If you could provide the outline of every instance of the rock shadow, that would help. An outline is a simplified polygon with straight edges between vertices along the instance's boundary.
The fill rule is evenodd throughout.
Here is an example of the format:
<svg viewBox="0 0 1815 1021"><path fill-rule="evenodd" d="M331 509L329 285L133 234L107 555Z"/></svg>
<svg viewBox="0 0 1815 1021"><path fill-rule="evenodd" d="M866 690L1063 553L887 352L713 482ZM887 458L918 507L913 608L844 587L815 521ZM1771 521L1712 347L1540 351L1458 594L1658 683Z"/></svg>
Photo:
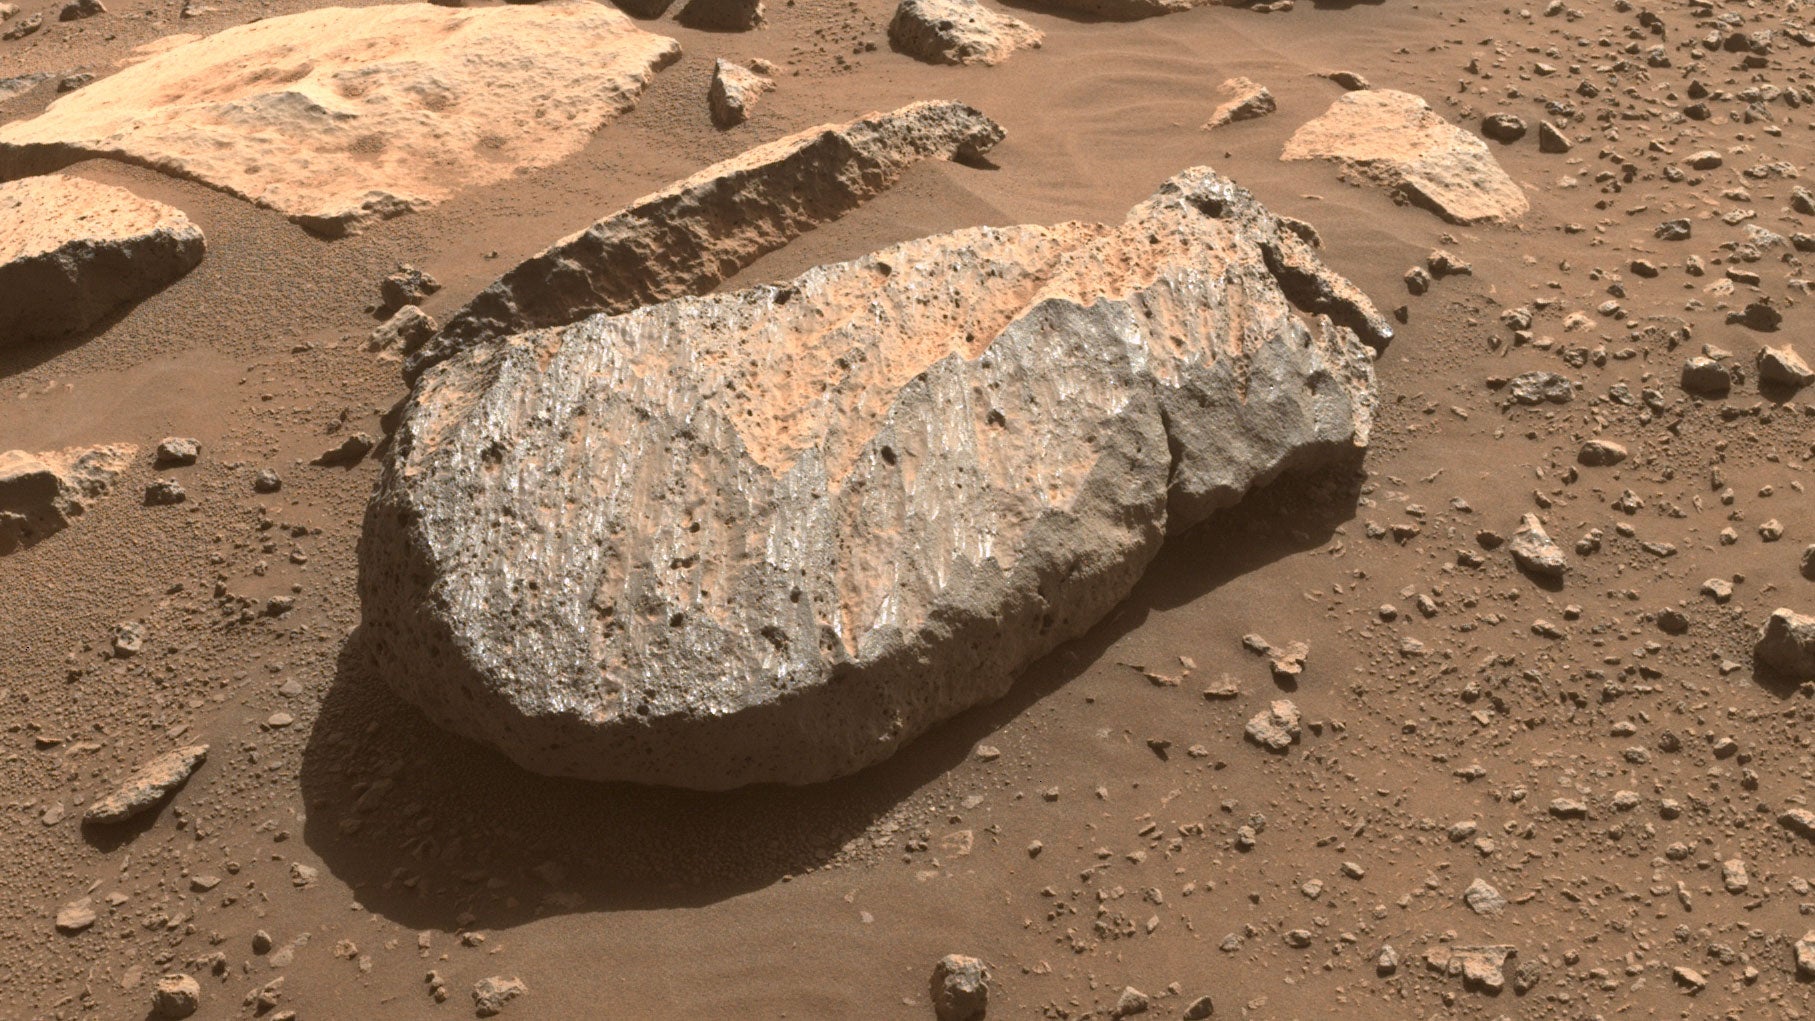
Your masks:
<svg viewBox="0 0 1815 1021"><path fill-rule="evenodd" d="M366 641L359 630L348 640L303 755L300 784L307 811L302 839L365 908L416 930L506 927L561 913L705 906L822 867L925 785L962 762L980 740L1087 670L1152 611L1182 605L1245 573L1290 555L1319 547L1355 512L1359 477L1347 466L1310 475L1291 475L1186 534L1171 539L1135 591L1107 621L1029 668L1002 700L960 714L909 745L891 759L850 777L807 787L763 785L712 793L544 777L525 771L492 749L438 730L375 676Z"/></svg>

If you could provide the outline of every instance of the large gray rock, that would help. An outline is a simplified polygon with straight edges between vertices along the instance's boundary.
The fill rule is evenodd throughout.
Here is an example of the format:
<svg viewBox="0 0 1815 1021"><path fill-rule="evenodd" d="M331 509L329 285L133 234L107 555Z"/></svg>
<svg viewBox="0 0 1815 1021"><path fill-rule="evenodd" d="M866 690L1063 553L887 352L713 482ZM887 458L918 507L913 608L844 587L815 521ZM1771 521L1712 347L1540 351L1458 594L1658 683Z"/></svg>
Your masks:
<svg viewBox="0 0 1815 1021"><path fill-rule="evenodd" d="M999 64L1020 48L1041 46L1043 34L1020 20L993 11L975 0L902 0L888 27L891 45L898 51L930 64Z"/></svg>
<svg viewBox="0 0 1815 1021"><path fill-rule="evenodd" d="M64 335L93 325L123 304L146 297L178 279L200 262L204 253L204 235L181 211L113 186L57 173L0 183L0 346Z"/></svg>
<svg viewBox="0 0 1815 1021"><path fill-rule="evenodd" d="M32 545L65 528L94 501L109 491L118 475L127 468L137 448L128 444L33 454L17 450L0 452L0 556Z"/></svg>
<svg viewBox="0 0 1815 1021"><path fill-rule="evenodd" d="M1388 188L1397 198L1430 209L1449 222L1467 224L1515 220L1530 209L1519 186L1509 178L1480 138L1441 118L1420 96L1391 90L1352 91L1338 98L1324 114L1302 126L1289 140L1281 157L1287 160L1327 159L1339 163L1355 176Z"/></svg>
<svg viewBox="0 0 1815 1021"><path fill-rule="evenodd" d="M829 779L879 761L939 721L1003 694L1026 665L1099 622L1131 590L1167 535L1191 527L1287 469L1351 462L1366 442L1374 403L1371 358L1350 323L1381 339L1391 331L1355 288L1326 269L1299 234L1225 179L1202 167L1179 175L1119 224L977 228L905 243L851 262L815 268L789 283L661 304L474 346L424 374L404 410L362 536L360 581L367 635L382 677L446 728L488 742L536 772L706 788Z"/></svg>
<svg viewBox="0 0 1815 1021"><path fill-rule="evenodd" d="M533 328L568 324L595 313L619 313L668 299L707 291L758 258L822 223L832 221L890 188L910 166L931 157L965 161L981 158L1004 137L1000 126L973 108L951 102L921 102L843 124L818 126L750 150L639 200L517 265L454 314L435 338L405 362L405 377L412 382L429 366L486 339Z"/></svg>
<svg viewBox="0 0 1815 1021"><path fill-rule="evenodd" d="M1786 608L1779 608L1773 612L1762 629L1755 647L1755 656L1761 664L1791 679L1798 680L1815 680L1815 616L1802 615Z"/></svg>

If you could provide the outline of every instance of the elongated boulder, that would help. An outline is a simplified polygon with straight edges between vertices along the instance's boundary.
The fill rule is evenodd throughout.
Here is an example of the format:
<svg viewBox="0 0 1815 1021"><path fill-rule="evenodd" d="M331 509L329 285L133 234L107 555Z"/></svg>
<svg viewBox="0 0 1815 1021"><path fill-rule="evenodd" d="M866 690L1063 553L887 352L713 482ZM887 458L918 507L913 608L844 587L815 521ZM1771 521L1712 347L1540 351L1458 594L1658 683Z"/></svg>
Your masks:
<svg viewBox="0 0 1815 1021"><path fill-rule="evenodd" d="M1218 5L1237 6L1244 0L1040 0L1040 6L1110 21L1129 21L1186 11L1201 6Z"/></svg>
<svg viewBox="0 0 1815 1021"><path fill-rule="evenodd" d="M109 825L126 821L154 808L183 786L207 758L208 745L196 745L175 749L151 760L124 780L117 789L90 805L84 816L84 823L95 825Z"/></svg>
<svg viewBox="0 0 1815 1021"><path fill-rule="evenodd" d="M1391 90L1352 91L1338 98L1324 114L1302 126L1288 141L1282 158L1288 160L1324 159L1334 161L1359 177L1390 189L1397 198L1431 210L1449 222L1463 224L1510 221L1522 216L1530 207L1518 185L1510 179L1478 136L1460 129L1440 116L1419 96Z"/></svg>
<svg viewBox="0 0 1815 1021"><path fill-rule="evenodd" d="M422 377L405 408L362 536L360 581L367 635L380 675L442 726L490 743L536 772L717 789L761 781L816 782L873 764L942 719L1003 694L1024 666L1100 621L1133 587L1168 533L1191 527L1285 469L1353 459L1367 438L1374 400L1370 354L1346 321L1381 339L1391 332L1368 301L1323 266L1301 236L1212 170L1185 171L1118 224L974 228L898 245L855 261L816 268L785 284L673 301L462 350Z"/></svg>
<svg viewBox="0 0 1815 1021"><path fill-rule="evenodd" d="M925 159L978 160L1005 137L1000 126L973 108L954 102L922 102L841 124L815 127L744 152L639 200L517 265L452 316L436 337L405 362L405 378L413 382L426 368L485 339L533 328L569 324L594 313L621 313L648 304L709 290L758 258L819 225L836 219L891 187L907 168Z"/></svg>
<svg viewBox="0 0 1815 1021"><path fill-rule="evenodd" d="M999 64L1021 48L1041 46L1043 34L1020 20L996 12L974 0L901 0L887 30L893 49L929 64Z"/></svg>
<svg viewBox="0 0 1815 1021"><path fill-rule="evenodd" d="M277 210L317 234L339 237L366 224L441 201L458 190L503 180L525 168L549 165L579 150L596 130L631 109L655 72L679 58L679 43L643 30L614 8L582 2L458 9L426 3L316 10L257 21L168 49L55 101L38 118L0 126L0 178L17 177L93 157L111 157L189 178Z"/></svg>
<svg viewBox="0 0 1815 1021"><path fill-rule="evenodd" d="M185 274L203 259L204 235L181 211L113 186L54 173L0 184L0 347L67 334L91 326L122 305L153 294Z"/></svg>
<svg viewBox="0 0 1815 1021"><path fill-rule="evenodd" d="M0 556L30 546L67 527L95 500L108 493L119 474L127 468L137 448L130 445L114 445L32 454L18 450L0 452Z"/></svg>

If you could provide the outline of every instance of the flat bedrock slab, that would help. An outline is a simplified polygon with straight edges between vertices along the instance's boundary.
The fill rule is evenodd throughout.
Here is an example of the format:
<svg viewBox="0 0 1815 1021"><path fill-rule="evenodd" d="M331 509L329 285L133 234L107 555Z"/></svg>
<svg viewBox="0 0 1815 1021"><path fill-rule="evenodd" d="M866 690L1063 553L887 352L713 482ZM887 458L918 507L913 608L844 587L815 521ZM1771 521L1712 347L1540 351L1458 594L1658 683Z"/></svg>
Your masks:
<svg viewBox="0 0 1815 1021"><path fill-rule="evenodd" d="M316 234L340 237L371 222L430 205L460 190L504 180L522 169L549 165L579 150L596 130L632 109L656 71L679 58L679 43L641 29L622 13L601 4L582 2L461 9L425 3L359 8L328 8L256 21L167 49L55 101L36 119L0 125L0 178L17 177L93 157L111 157L189 178L279 211Z"/></svg>
<svg viewBox="0 0 1815 1021"><path fill-rule="evenodd" d="M0 183L0 297L0 347L65 335L93 325L122 305L151 295L187 273L203 259L204 235L181 211L113 186L59 173Z"/></svg>
<svg viewBox="0 0 1815 1021"><path fill-rule="evenodd" d="M71 524L94 501L109 492L119 474L126 470L138 449L131 445L112 445L33 454L18 450L0 452L0 555L33 545Z"/></svg>
<svg viewBox="0 0 1815 1021"><path fill-rule="evenodd" d="M974 108L953 102L920 102L843 124L817 126L747 151L639 200L517 265L455 313L432 340L405 362L405 378L413 383L428 367L488 339L538 327L566 325L596 313L620 313L665 300L705 292L760 257L817 226L836 219L891 187L908 167L930 158L975 162L1004 138L1002 128Z"/></svg>
<svg viewBox="0 0 1815 1021"><path fill-rule="evenodd" d="M1288 142L1281 158L1288 160L1322 159L1335 161L1354 174L1391 190L1398 198L1431 210L1449 222L1464 224L1512 221L1525 214L1530 206L1517 184L1508 176L1479 137L1448 122L1418 96L1391 90L1352 91L1338 98L1324 114L1300 127Z"/></svg>
<svg viewBox="0 0 1815 1021"><path fill-rule="evenodd" d="M889 25L889 38L894 49L929 64L965 65L970 64L995 65L1007 59L1018 49L1041 46L1044 34L1018 19L998 13L975 0L902 0Z"/></svg>
<svg viewBox="0 0 1815 1021"><path fill-rule="evenodd" d="M1381 339L1391 332L1363 296L1324 266L1298 232L1212 170L1183 172L1120 223L970 229L898 245L851 262L816 268L785 284L674 301L475 345L428 371L405 406L361 540L361 599L378 674L445 728L486 741L540 773L717 789L764 781L813 783L874 764L941 720L1002 695L1026 665L1093 626L1128 595L1168 534L1189 528L1287 469L1353 463L1367 439L1375 400L1371 356L1348 322Z"/></svg>

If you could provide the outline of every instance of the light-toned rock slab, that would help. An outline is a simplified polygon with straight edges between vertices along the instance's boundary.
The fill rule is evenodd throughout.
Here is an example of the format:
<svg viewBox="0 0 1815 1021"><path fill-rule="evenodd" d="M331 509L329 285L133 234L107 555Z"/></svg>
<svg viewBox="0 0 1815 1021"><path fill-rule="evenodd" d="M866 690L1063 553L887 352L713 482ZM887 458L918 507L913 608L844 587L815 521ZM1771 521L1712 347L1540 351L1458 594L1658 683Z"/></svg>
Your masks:
<svg viewBox="0 0 1815 1021"><path fill-rule="evenodd" d="M209 748L204 744L174 749L149 761L125 780L114 791L90 805L83 818L87 824L108 825L126 821L154 808L183 786L206 759Z"/></svg>
<svg viewBox="0 0 1815 1021"><path fill-rule="evenodd" d="M128 467L138 448L130 445L113 445L33 454L18 450L0 452L0 555L33 545L68 526L95 500L108 493L118 475Z"/></svg>
<svg viewBox="0 0 1815 1021"><path fill-rule="evenodd" d="M880 761L942 719L1003 694L1026 665L1097 623L1131 590L1167 535L1190 527L1286 469L1353 460L1367 439L1374 401L1370 354L1345 323L1390 336L1374 307L1322 265L1299 234L1229 182L1202 167L1179 175L1120 223L978 228L905 243L852 262L815 268L790 283L673 301L472 347L427 372L406 405L361 540L363 624L380 676L446 728L489 742L533 771L714 789L762 781L812 783Z"/></svg>
<svg viewBox="0 0 1815 1021"><path fill-rule="evenodd" d="M657 70L679 58L678 43L639 28L620 12L600 4L580 2L460 9L424 3L358 8L327 8L252 22L158 53L58 100L36 119L0 126L0 178L16 177L96 156L116 158L199 181L278 211L315 233L338 237L370 222L433 204L462 189L498 182L523 169L549 165L577 151L597 129L630 110Z"/></svg>
<svg viewBox="0 0 1815 1021"><path fill-rule="evenodd" d="M203 259L204 234L180 211L117 187L54 173L0 184L0 347L67 334L91 326L124 303L144 298L184 275Z"/></svg>
<svg viewBox="0 0 1815 1021"><path fill-rule="evenodd" d="M815 127L744 152L641 199L516 266L451 317L437 336L404 364L406 378L413 382L425 368L483 340L536 327L566 325L592 314L626 312L643 305L709 290L758 258L820 224L834 220L891 187L908 167L925 159L978 160L1003 138L1002 128L974 108L951 102L920 102L844 124Z"/></svg>
<svg viewBox="0 0 1815 1021"><path fill-rule="evenodd" d="M1508 177L1480 138L1449 123L1418 96L1388 89L1349 92L1336 100L1326 113L1302 126L1287 143L1282 158L1289 160L1324 159L1334 161L1360 176L1391 190L1396 197L1431 210L1452 223L1471 224L1516 220L1530 208L1518 185Z"/></svg>
<svg viewBox="0 0 1815 1021"><path fill-rule="evenodd" d="M1044 35L1021 20L998 13L974 0L902 0L889 26L889 39L896 50L927 63L956 65L971 64L994 65L1002 62L1019 49L1040 46Z"/></svg>

